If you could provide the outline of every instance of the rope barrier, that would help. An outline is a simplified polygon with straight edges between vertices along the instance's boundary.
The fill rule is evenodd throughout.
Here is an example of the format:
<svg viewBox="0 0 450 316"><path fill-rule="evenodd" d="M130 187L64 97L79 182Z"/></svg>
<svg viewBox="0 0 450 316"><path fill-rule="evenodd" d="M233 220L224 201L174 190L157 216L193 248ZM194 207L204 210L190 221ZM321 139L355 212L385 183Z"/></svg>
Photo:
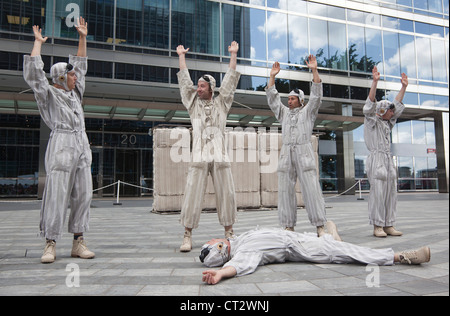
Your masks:
<svg viewBox="0 0 450 316"><path fill-rule="evenodd" d="M132 186L138 188L149 190L153 191L153 189L135 185L118 180L117 182L113 183L103 187L93 190L93 192L104 189L106 188L117 184L117 195L116 202L112 204L115 205L121 205L120 201L119 203L120 191L120 184L122 184Z"/></svg>
<svg viewBox="0 0 450 316"><path fill-rule="evenodd" d="M359 180L361 179L357 180L357 182L348 189L345 191L339 194L333 196L327 197L324 198L326 199L331 198L338 197L346 193L352 189L358 184L359 186L359 196L358 200L364 200L361 196L361 180Z"/></svg>

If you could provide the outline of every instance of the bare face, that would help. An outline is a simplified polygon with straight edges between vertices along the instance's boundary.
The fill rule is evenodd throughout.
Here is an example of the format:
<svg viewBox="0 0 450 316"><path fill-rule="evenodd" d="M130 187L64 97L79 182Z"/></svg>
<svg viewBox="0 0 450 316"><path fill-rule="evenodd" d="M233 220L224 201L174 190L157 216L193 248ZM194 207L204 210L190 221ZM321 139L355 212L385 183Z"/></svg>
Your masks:
<svg viewBox="0 0 450 316"><path fill-rule="evenodd" d="M299 98L295 96L294 97L293 95L288 97L288 104L290 109L294 109L300 107L300 105Z"/></svg>
<svg viewBox="0 0 450 316"><path fill-rule="evenodd" d="M212 91L209 84L206 81L200 80L199 79L197 89L197 93L200 99L205 100L210 100L212 97Z"/></svg>
<svg viewBox="0 0 450 316"><path fill-rule="evenodd" d="M74 71L67 73L67 84L69 91L73 90L75 88L77 80L77 76L76 75Z"/></svg>
<svg viewBox="0 0 450 316"><path fill-rule="evenodd" d="M384 120L390 120L393 116L395 112L393 109L388 109L384 115L380 117Z"/></svg>

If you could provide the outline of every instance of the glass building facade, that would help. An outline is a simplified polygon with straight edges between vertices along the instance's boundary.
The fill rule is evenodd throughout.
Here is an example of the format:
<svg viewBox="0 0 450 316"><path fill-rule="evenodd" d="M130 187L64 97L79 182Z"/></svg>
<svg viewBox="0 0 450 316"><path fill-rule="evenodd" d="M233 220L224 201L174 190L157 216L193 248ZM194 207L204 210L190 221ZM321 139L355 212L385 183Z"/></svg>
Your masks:
<svg viewBox="0 0 450 316"><path fill-rule="evenodd" d="M31 25L39 25L49 39L43 49L42 54L47 74L52 63L67 60L67 54L76 52L77 34L74 25L77 16L83 16L89 24L88 50L89 65L84 105L88 133L94 153L93 174L96 189L120 180L152 187L152 138L148 130L159 124L189 124L189 117L180 103L176 74L178 70L176 48L180 43L189 48L188 65L194 79L207 72L215 77L219 85L229 62L228 46L233 39L239 42L238 68L242 74L233 108L228 117L228 126L279 127L268 107L264 91L273 61L279 61L283 70L277 78L276 84L284 99L292 88L299 87L308 97L311 77L305 62L309 54L316 55L324 88L324 101L315 125L315 132L320 135L319 150L321 183L325 192L343 192L357 180L362 178L363 190L369 189L364 169L367 152L363 141L362 108L370 87L372 67L376 65L382 75L377 92L377 99L393 100L400 88L401 72L408 74L409 84L404 100L407 108L392 133L392 151L398 168L398 191L425 190L448 191L449 29L449 5L447 0L349 0L345 1L261 0L60 0L0 0L0 196L39 196L47 131L40 119L36 104L22 77L23 55L30 53L33 41ZM128 195L148 194L145 190L129 189ZM99 194L114 194L114 188L107 188Z"/></svg>

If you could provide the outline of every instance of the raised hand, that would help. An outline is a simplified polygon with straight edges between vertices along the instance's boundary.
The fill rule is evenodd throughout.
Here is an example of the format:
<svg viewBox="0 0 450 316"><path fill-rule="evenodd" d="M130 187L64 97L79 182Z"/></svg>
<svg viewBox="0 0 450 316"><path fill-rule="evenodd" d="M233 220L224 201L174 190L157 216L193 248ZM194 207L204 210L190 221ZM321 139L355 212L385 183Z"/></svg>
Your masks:
<svg viewBox="0 0 450 316"><path fill-rule="evenodd" d="M407 87L408 85L408 78L406 74L404 73L402 73L402 75L401 82L403 87Z"/></svg>
<svg viewBox="0 0 450 316"><path fill-rule="evenodd" d="M178 45L176 49L177 53L179 56L184 55L189 51L189 48L185 49L183 45Z"/></svg>
<svg viewBox="0 0 450 316"><path fill-rule="evenodd" d="M280 66L279 62L275 62L272 67L271 72L270 70L270 75L271 77L275 77L280 71Z"/></svg>
<svg viewBox="0 0 450 316"><path fill-rule="evenodd" d="M42 34L42 29L38 27L40 26L35 25L32 27L35 38L35 40L41 42L41 43L45 43L48 38L49 37L43 37Z"/></svg>
<svg viewBox="0 0 450 316"><path fill-rule="evenodd" d="M372 74L373 78L374 81L378 81L379 80L381 76L379 72L378 71L376 66L374 66L372 70Z"/></svg>
<svg viewBox="0 0 450 316"><path fill-rule="evenodd" d="M312 70L316 70L318 65L317 62L316 57L312 54L308 56L308 60L305 60L306 63L309 69L310 68Z"/></svg>
<svg viewBox="0 0 450 316"><path fill-rule="evenodd" d="M235 41L233 41L229 47L228 45L228 52L231 54L235 53L236 55L239 49L239 44Z"/></svg>
<svg viewBox="0 0 450 316"><path fill-rule="evenodd" d="M86 37L88 33L88 24L85 20L84 18L80 17L77 19L77 23L75 26L78 32L81 37Z"/></svg>

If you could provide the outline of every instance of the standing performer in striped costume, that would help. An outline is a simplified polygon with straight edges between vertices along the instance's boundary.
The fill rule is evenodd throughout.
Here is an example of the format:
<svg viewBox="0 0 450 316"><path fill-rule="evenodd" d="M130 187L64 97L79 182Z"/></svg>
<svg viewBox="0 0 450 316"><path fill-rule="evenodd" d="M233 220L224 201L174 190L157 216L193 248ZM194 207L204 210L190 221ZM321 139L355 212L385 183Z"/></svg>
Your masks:
<svg viewBox="0 0 450 316"><path fill-rule="evenodd" d="M219 270L207 270L203 272L203 281L209 284L216 284L225 278L250 274L254 272L258 266L272 263L295 262L306 262L326 264L331 263L341 264L348 263L356 263L382 265L391 265L395 263L418 264L430 261L430 251L429 247L395 253L392 249L373 249L339 241L335 225L329 221L331 234L324 234L321 238L312 233L303 234L277 228L257 228L232 239L213 239L204 245L201 250L200 260L208 267L224 266Z"/></svg>
<svg viewBox="0 0 450 316"><path fill-rule="evenodd" d="M282 104L281 99L275 87L275 77L280 71L280 64L276 61L271 69L269 83L266 90L268 103L275 116L282 126L282 146L279 159L278 170L278 206L279 222L281 226L288 230L293 230L297 220L297 206L295 186L298 177L305 206L311 224L317 227L318 236L322 236L325 232L325 225L327 221L325 211L325 204L318 178L316 162L311 141L312 132L323 94L322 83L317 68L316 56L310 55L307 62L308 67L312 70L313 79L309 101L305 106L303 91L295 89L290 92L288 98L288 107Z"/></svg>
<svg viewBox="0 0 450 316"><path fill-rule="evenodd" d="M241 74L236 71L237 57L239 46L234 40L228 48L230 55L229 67L223 79L218 95L214 97L215 79L210 75L204 75L198 79L197 89L193 84L184 58L189 49L185 49L182 44L177 47L180 70L177 74L182 102L188 111L191 121L193 130L192 135L192 151L180 221L185 228L183 241L179 251L188 252L192 249L192 230L198 226L202 205L207 184L208 175L211 174L216 196L217 211L220 223L225 229L225 237L233 236L232 226L235 221L237 209L236 205L234 184L231 171L231 164L225 146L225 131L227 115L232 105L236 88Z"/></svg>
<svg viewBox="0 0 450 316"><path fill-rule="evenodd" d="M42 30L37 26L33 26L35 40L31 55L24 55L23 77L32 90L33 90L42 119L51 130L45 157L46 179L42 202L40 221L41 236L46 238L46 246L40 262L44 263L53 263L56 257L55 241L61 237L69 202L71 208L68 225L68 231L74 234L73 246L71 253L72 257L92 258L96 255L87 249L82 233L89 229L89 214L92 195L92 180L91 169L92 155L85 129L84 114L82 106L82 99L85 88L85 75L87 71L87 48L86 44L87 24L80 16L76 28L79 34L79 43L77 56L69 56L69 63L58 62L52 66L50 72L54 84L50 85L43 70L44 64L41 57L41 48L48 38L42 36Z"/></svg>
<svg viewBox="0 0 450 316"><path fill-rule="evenodd" d="M380 74L375 66L372 71L373 79L369 95L363 108L364 120L364 135L365 143L370 153L367 158L366 169L367 174L370 184L370 191L368 204L369 216L369 222L374 228L373 235L377 237L385 237L389 235L401 237L402 233L394 228L397 210L397 173L391 153L391 142L390 137L391 131L405 108L402 102L404 96L408 85L408 77L403 73L401 81L402 87L393 102L385 100L377 102L376 97L377 84L380 78Z"/></svg>

